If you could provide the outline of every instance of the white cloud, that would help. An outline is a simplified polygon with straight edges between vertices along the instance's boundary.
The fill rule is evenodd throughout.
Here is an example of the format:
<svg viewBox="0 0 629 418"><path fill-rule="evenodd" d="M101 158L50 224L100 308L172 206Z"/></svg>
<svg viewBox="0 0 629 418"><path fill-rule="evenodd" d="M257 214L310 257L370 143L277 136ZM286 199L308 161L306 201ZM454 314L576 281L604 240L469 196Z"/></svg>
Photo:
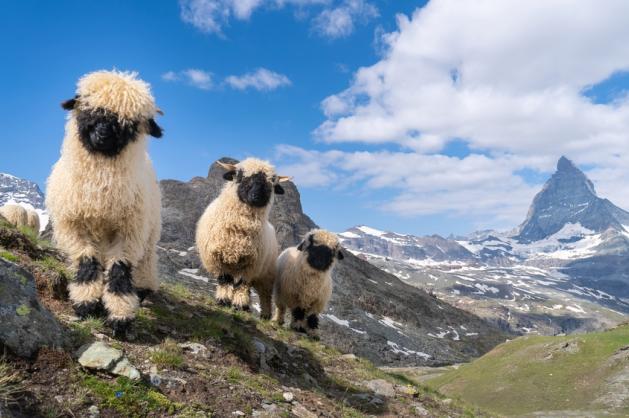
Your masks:
<svg viewBox="0 0 629 418"><path fill-rule="evenodd" d="M406 184L388 208L402 214L426 214L437 210L454 211L463 206L492 214L524 213L532 190L516 172L523 169L551 171L558 157L564 154L580 163L593 166L591 174L602 194L628 206L629 199L624 197L629 171L629 100L626 95L609 104L595 104L581 94L584 90L617 72L629 70L629 2L582 0L577 5L569 0L536 0L526 1L485 0L474 2L462 2L455 0L432 0L424 7L415 11L412 17L398 16L398 31L382 35L384 49L381 61L357 71L348 89L324 99L321 107L327 119L315 132L316 137L329 144L347 142L372 144L368 151L351 156L386 158L395 167L391 154L414 165L407 171L396 170L396 184ZM365 170L345 166L350 175L356 174L375 187L397 187L384 181L390 177L384 170L360 176ZM472 154L461 161L442 155L445 146L454 139L467 142ZM411 176L419 183L434 183L442 176L453 183L440 190L426 190L412 183ZM399 155L376 150L373 144L395 144L406 150ZM474 167L472 179L484 179L468 184L466 179L452 180L455 173L464 172L466 165Z"/></svg>
<svg viewBox="0 0 629 418"><path fill-rule="evenodd" d="M190 85L203 90L210 90L213 86L212 73L210 72L198 69L187 69L179 72L169 71L161 75L163 80L171 82L184 81Z"/></svg>
<svg viewBox="0 0 629 418"><path fill-rule="evenodd" d="M353 31L355 21L364 21L377 16L377 9L371 4L364 0L343 0L339 2L335 0L180 0L180 14L183 21L192 25L203 32L216 34L223 37L223 28L229 25L231 19L242 20L248 20L256 9L264 7L271 9L281 9L287 6L296 7L299 15L304 15L300 11L309 7L326 7L313 22L317 32L324 36L332 38L347 36Z"/></svg>
<svg viewBox="0 0 629 418"><path fill-rule="evenodd" d="M252 72L238 76L233 75L225 78L225 83L235 89L240 90L244 90L248 88L252 88L261 91L268 91L277 89L277 88L290 85L291 83L287 76L269 70L264 68L260 68Z"/></svg>
<svg viewBox="0 0 629 418"><path fill-rule="evenodd" d="M325 37L330 38L336 38L347 37L354 31L355 23L367 21L378 16L378 11L375 6L363 0L345 0L342 4L336 7L327 8L320 13L313 21L313 27L316 32Z"/></svg>

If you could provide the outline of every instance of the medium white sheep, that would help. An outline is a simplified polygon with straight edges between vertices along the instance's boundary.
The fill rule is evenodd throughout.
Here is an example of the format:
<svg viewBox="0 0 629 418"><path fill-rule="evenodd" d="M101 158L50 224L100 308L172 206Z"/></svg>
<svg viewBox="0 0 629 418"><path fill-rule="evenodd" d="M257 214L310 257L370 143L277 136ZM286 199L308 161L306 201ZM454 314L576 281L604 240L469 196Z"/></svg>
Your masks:
<svg viewBox="0 0 629 418"><path fill-rule="evenodd" d="M152 165L147 153L147 134L159 138L163 132L154 119L156 113L161 113L155 104L148 84L138 78L135 73L111 71L98 71L84 76L78 83L76 97L61 104L63 108L70 111L60 158L54 166L48 181L46 202L53 226L54 238L60 248L67 252L78 273L68 289L76 312L81 317L98 314L104 305L111 326L115 335L124 336L142 298L158 288L156 244L161 232L161 202L160 191Z"/></svg>
<svg viewBox="0 0 629 418"><path fill-rule="evenodd" d="M250 302L250 287L254 287L260 297L261 317L266 320L271 318L273 284L275 277L275 263L279 250L274 228L268 220L275 194L283 194L285 190L278 184L290 178L276 175L274 168L267 162L251 158L236 164L217 162L227 171L223 177L230 182L225 184L220 194L207 208L197 224L196 241L199 253L204 266L209 272L217 277L218 283L215 297L220 304L233 306L237 309L249 310Z"/></svg>
<svg viewBox="0 0 629 418"><path fill-rule="evenodd" d="M277 261L277 275L274 287L274 295L276 306L274 318L279 324L283 324L286 310L290 308L292 315L291 329L301 332L305 332L312 337L318 338L318 317L325 309L332 293L332 281L331 274L336 261L344 258L338 239L335 234L324 230L316 229L307 233L303 241L296 247L290 247L283 251Z"/></svg>
<svg viewBox="0 0 629 418"><path fill-rule="evenodd" d="M35 210L29 209L27 211L27 225L31 230L35 232L35 234L39 234L40 230L40 219L38 214Z"/></svg>
<svg viewBox="0 0 629 418"><path fill-rule="evenodd" d="M27 210L23 207L19 205L11 204L6 204L0 208L0 213L8 222L17 227L28 226L28 215Z"/></svg>

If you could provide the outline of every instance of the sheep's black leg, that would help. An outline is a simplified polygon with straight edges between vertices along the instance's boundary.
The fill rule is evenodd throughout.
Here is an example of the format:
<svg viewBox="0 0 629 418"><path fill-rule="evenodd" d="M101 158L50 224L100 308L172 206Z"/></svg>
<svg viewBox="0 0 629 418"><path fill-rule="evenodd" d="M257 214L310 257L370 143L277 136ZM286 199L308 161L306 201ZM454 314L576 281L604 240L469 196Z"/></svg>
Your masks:
<svg viewBox="0 0 629 418"><path fill-rule="evenodd" d="M108 322L112 329L114 336L118 338L125 338L129 327L134 318L139 304L139 300L133 285L132 272L132 268L130 264L123 261L118 261L110 267L109 277L103 297L103 300L108 313Z"/></svg>
<svg viewBox="0 0 629 418"><path fill-rule="evenodd" d="M319 339L318 331L319 323L319 319L317 315L313 313L308 316L306 321L307 325L307 329L306 331L309 336L316 339Z"/></svg>
<svg viewBox="0 0 629 418"><path fill-rule="evenodd" d="M101 316L104 312L103 306L100 299L102 292L102 282L101 277L102 267L95 257L84 257L80 260L75 280L69 287L70 297L73 303L73 308L76 313L82 320L89 316Z"/></svg>
<svg viewBox="0 0 629 418"><path fill-rule="evenodd" d="M304 321L305 317L305 309L298 307L291 310L292 318L291 326L295 331L302 332L306 332Z"/></svg>
<svg viewBox="0 0 629 418"><path fill-rule="evenodd" d="M154 292L153 290L149 289L136 289L136 293L137 293L139 299L139 303L142 303L147 297L151 296Z"/></svg>
<svg viewBox="0 0 629 418"><path fill-rule="evenodd" d="M224 274L217 277L218 284L215 295L217 303L221 306L231 306L231 300L233 293L233 286L234 280L233 276L228 274Z"/></svg>

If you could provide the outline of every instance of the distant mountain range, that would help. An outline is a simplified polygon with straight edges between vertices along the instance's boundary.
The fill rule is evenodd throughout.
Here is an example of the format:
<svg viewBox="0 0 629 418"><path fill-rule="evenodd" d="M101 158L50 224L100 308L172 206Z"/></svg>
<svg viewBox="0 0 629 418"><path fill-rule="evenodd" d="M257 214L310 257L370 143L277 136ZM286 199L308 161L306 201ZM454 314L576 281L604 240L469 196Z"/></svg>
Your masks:
<svg viewBox="0 0 629 418"><path fill-rule="evenodd" d="M604 328L627 319L629 308L629 213L617 207L608 200L598 197L591 181L568 158L562 157L557 164L557 170L534 199L525 222L511 232L483 231L464 237L416 236L382 231L366 226L353 227L339 234L345 246L377 266L397 276L406 282L433 292L440 298L515 331L547 334Z"/></svg>

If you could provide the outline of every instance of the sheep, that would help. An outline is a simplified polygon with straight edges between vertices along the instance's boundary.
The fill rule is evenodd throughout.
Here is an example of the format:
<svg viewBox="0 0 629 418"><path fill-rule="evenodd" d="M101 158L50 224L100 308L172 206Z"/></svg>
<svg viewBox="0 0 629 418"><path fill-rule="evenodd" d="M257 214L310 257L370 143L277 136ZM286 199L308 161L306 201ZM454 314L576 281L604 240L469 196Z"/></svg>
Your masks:
<svg viewBox="0 0 629 418"><path fill-rule="evenodd" d="M0 208L0 214L11 224L18 227L28 226L28 215L27 210L23 207L19 205L11 204L6 204Z"/></svg>
<svg viewBox="0 0 629 418"><path fill-rule="evenodd" d="M343 260L344 256L341 250L338 238L333 233L319 229L309 231L297 247L289 247L282 252L277 261L277 274L274 289L276 308L273 319L283 326L286 310L290 308L292 315L291 328L299 332L306 332L310 337L318 338L318 315L324 311L332 293L332 281L331 274L337 260Z"/></svg>
<svg viewBox="0 0 629 418"><path fill-rule="evenodd" d="M27 211L27 225L35 234L39 234L40 230L40 219L38 214L35 210L29 209Z"/></svg>
<svg viewBox="0 0 629 418"><path fill-rule="evenodd" d="M54 166L47 183L46 203L53 227L53 237L59 247L67 253L76 272L76 278L69 287L70 297L77 315L82 318L99 314L104 309L114 336L124 338L142 299L158 288L156 244L161 232L161 196L155 173L147 152L147 134L157 138L162 137L162 130L155 121L155 114L161 112L156 106L148 84L138 78L136 73L112 71L97 71L83 76L78 82L76 96L62 103L64 109L70 111L60 157Z"/></svg>
<svg viewBox="0 0 629 418"><path fill-rule="evenodd" d="M222 176L228 181L217 198L207 207L197 224L196 241L201 260L207 271L217 277L218 284L215 297L220 305L231 305L236 309L249 310L250 300L250 288L254 287L260 298L261 318L267 319L271 318L273 284L275 277L275 263L279 250L274 228L268 220L274 197L284 193L281 182L288 181L289 177L277 176L272 165L265 161L249 158L237 164L217 162L227 172Z"/></svg>

